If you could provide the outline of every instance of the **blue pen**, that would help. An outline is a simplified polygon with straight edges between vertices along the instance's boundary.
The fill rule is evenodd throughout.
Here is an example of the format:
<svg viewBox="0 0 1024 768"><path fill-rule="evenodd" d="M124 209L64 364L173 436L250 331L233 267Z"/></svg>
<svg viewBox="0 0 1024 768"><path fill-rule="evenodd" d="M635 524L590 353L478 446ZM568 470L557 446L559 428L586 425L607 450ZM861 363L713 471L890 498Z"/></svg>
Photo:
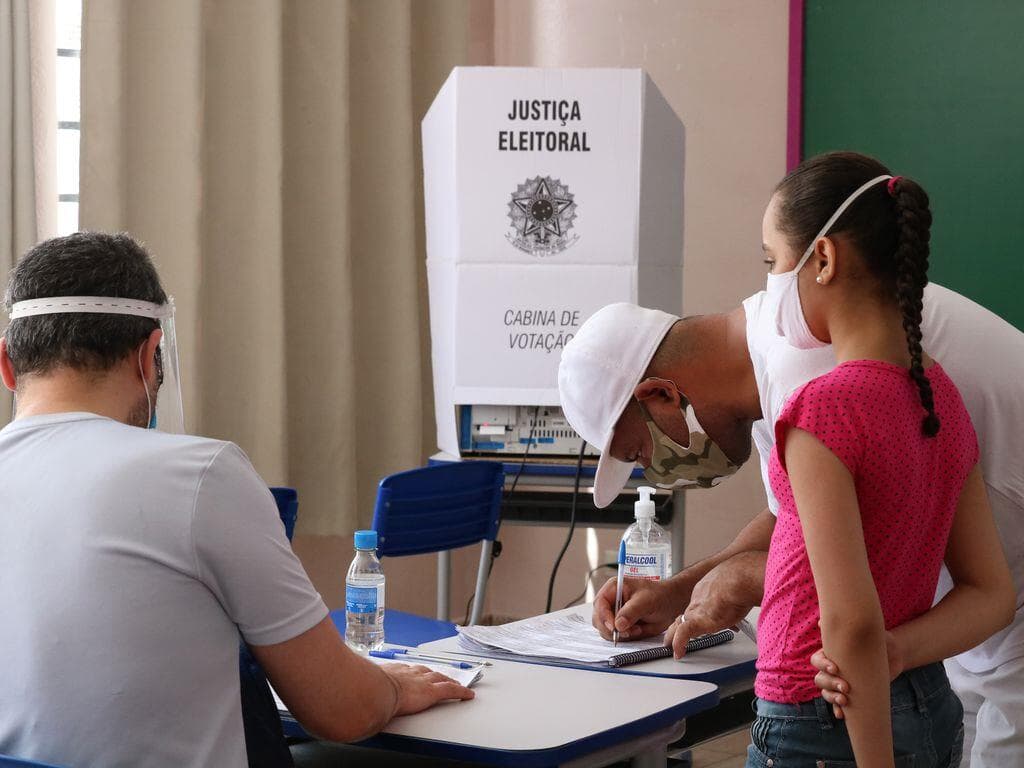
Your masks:
<svg viewBox="0 0 1024 768"><path fill-rule="evenodd" d="M623 584L626 556L626 544L624 539L620 541L620 546L618 556L617 577L615 613L616 618L621 608ZM618 639L618 630L614 628L614 617L613 620L613 645L617 645Z"/></svg>
<svg viewBox="0 0 1024 768"><path fill-rule="evenodd" d="M413 655L417 658L423 660L427 660L440 662L463 661L462 659L452 658L448 656L439 656L426 653L422 653L417 650L412 650ZM470 663L476 666L492 666L491 662L483 660L478 660ZM399 654L410 654L410 648L392 648L391 650Z"/></svg>
<svg viewBox="0 0 1024 768"><path fill-rule="evenodd" d="M397 661L427 661L432 663L448 665L458 669L472 669L481 665L461 661L451 660L439 661L441 660L423 658L397 650L370 650L369 656L377 658L387 659Z"/></svg>

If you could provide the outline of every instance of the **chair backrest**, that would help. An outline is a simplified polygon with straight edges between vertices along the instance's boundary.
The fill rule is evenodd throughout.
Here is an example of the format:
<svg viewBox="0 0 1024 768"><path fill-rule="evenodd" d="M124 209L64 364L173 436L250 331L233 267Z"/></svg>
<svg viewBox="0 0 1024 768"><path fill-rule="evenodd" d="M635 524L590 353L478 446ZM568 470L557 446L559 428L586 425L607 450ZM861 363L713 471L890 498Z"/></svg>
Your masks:
<svg viewBox="0 0 1024 768"><path fill-rule="evenodd" d="M476 543L485 539L493 541L497 534L504 477L501 465L493 462L468 461L418 468L389 476L380 481L372 526L378 533L378 554L382 556L398 556L437 552Z"/></svg>
<svg viewBox="0 0 1024 768"><path fill-rule="evenodd" d="M30 760L8 756L0 755L0 768L59 768L49 763L39 762Z"/></svg>
<svg viewBox="0 0 1024 768"><path fill-rule="evenodd" d="M271 492L277 505L280 516L284 525L287 538L291 540L293 535L297 517L297 511L298 503L296 489L285 487L270 487Z"/></svg>

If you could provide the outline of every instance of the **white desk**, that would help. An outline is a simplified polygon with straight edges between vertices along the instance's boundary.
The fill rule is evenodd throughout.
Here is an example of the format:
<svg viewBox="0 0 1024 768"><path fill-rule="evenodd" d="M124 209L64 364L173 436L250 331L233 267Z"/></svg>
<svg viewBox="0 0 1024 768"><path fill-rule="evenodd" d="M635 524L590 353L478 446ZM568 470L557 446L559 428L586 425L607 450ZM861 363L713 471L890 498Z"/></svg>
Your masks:
<svg viewBox="0 0 1024 768"><path fill-rule="evenodd" d="M686 718L716 706L720 696L751 687L757 647L742 634L730 643L695 653L678 662L670 657L620 669L573 668L569 665L493 659L475 690L478 696L471 702L448 703L427 712L394 720L382 733L363 743L363 747L499 766L602 766L628 758L639 768L665 766L667 745L683 737ZM420 645L424 649L472 659L458 644L456 637ZM563 610L589 618L592 608L590 604ZM297 735L286 719L286 733Z"/></svg>
<svg viewBox="0 0 1024 768"><path fill-rule="evenodd" d="M596 671L611 673L621 676L646 676L711 682L723 687L735 683L743 683L749 689L754 674L757 651L756 644L744 635L740 633L732 642L690 654L678 661L670 657L621 668L597 668ZM457 636L420 645L422 650L470 656L459 644ZM578 614L590 621L592 612L592 604L584 604L559 611L555 614ZM557 666L595 671L593 667L566 662ZM546 664L537 660L524 657L512 663Z"/></svg>
<svg viewBox="0 0 1024 768"><path fill-rule="evenodd" d="M495 660L475 687L476 697L473 701L447 703L421 714L394 719L381 734L363 742L364 746L499 766L553 766L596 767L631 757L634 766L665 766L667 745L681 737L685 729L685 718L714 706L719 701L715 685L705 682L630 675L613 676L566 668Z"/></svg>

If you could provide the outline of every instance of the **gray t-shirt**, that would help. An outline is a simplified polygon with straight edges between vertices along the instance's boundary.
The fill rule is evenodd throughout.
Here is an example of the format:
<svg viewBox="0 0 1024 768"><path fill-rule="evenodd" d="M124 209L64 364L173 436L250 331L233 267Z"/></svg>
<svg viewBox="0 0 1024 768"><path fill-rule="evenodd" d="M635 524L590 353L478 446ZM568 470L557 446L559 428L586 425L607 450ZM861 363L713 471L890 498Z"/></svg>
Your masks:
<svg viewBox="0 0 1024 768"><path fill-rule="evenodd" d="M320 622L328 612L287 541L272 496L241 450L231 443L140 429L85 412L22 418L0 431L0 708L0 752L70 766L243 766L247 763L240 707L238 650L240 634L253 644L273 644L292 639Z"/></svg>

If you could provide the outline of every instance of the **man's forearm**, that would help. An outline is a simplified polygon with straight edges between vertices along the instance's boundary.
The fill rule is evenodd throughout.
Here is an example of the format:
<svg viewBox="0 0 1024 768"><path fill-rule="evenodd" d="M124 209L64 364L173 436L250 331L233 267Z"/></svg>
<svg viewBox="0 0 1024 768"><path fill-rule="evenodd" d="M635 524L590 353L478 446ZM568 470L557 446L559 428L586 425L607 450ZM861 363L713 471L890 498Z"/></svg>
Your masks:
<svg viewBox="0 0 1024 768"><path fill-rule="evenodd" d="M721 563L742 555L743 571L742 581L746 588L751 589L756 596L756 600L753 604L759 604L763 592L764 566L775 523L775 516L766 508L742 529L730 544L719 552L687 567L672 578L691 587Z"/></svg>
<svg viewBox="0 0 1024 768"><path fill-rule="evenodd" d="M901 650L904 668L911 669L952 657L972 648L1006 625L1006 618L1011 618L985 590L974 587L958 585L930 610L893 630L893 634Z"/></svg>
<svg viewBox="0 0 1024 768"><path fill-rule="evenodd" d="M753 606L760 605L764 592L764 583L767 558L767 551L751 550L739 553L728 560L730 576L729 581L729 590L735 602L740 602Z"/></svg>

